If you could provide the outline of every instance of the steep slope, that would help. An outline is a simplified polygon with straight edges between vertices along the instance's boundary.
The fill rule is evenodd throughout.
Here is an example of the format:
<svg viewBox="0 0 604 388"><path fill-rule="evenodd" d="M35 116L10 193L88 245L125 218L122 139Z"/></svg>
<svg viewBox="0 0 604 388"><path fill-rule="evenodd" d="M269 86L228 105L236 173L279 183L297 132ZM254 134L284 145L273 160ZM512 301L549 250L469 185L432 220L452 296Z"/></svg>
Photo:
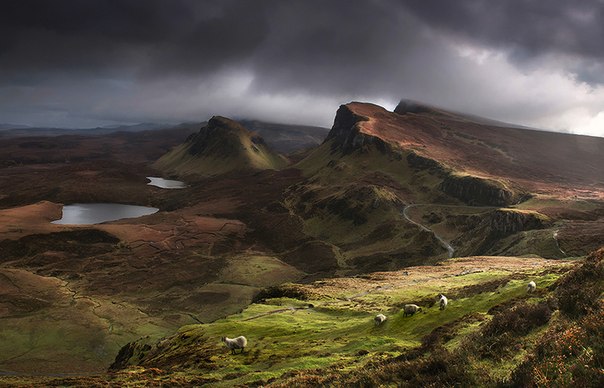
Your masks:
<svg viewBox="0 0 604 388"><path fill-rule="evenodd" d="M569 220L561 212L550 217L540 213L554 207L603 209L604 187L604 155L596 150L604 147L604 139L536 131L479 118L445 111L419 104L402 102L393 113L373 104L353 102L340 107L331 130L323 144L295 165L305 173L307 181L291 188L287 203L291 210L303 219L307 233L335 244L342 250L342 261L356 268L386 269L420 262L427 263L446 257L453 241L453 255L484 254L536 254L545 257L567 257L560 245L572 245L573 241L561 242L559 236L572 236L565 230ZM429 205L437 205L445 219L438 221L423 220ZM404 214L410 206L415 208L410 218ZM599 223L597 213L589 222ZM585 230L601 230L591 225ZM585 250L573 254L587 254Z"/></svg>
<svg viewBox="0 0 604 388"><path fill-rule="evenodd" d="M270 169L277 170L285 166L287 162L285 158L275 153L269 148L261 137L255 135L238 123L227 118L215 116L196 134L189 137L186 142L175 148L163 156L155 163L155 167L169 174L184 175L198 175L209 176L221 174L232 171L249 170L261 170Z"/></svg>

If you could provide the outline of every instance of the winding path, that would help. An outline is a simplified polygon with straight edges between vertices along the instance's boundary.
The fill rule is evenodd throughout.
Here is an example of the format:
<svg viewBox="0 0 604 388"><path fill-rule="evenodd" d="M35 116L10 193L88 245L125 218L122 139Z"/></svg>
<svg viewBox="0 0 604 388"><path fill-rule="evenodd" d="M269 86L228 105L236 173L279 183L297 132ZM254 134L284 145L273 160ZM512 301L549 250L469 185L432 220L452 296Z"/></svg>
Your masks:
<svg viewBox="0 0 604 388"><path fill-rule="evenodd" d="M453 246L431 229L426 226L415 221L408 216L408 210L415 207L424 206L432 206L454 208L462 208L485 209L496 209L499 207L491 206L476 206L460 205L438 204L432 204L429 203L425 204L413 204L405 206L402 212L402 214L407 221L417 226L423 230L433 234L443 247L447 250L449 258L453 257L453 254L455 250Z"/></svg>
<svg viewBox="0 0 604 388"><path fill-rule="evenodd" d="M449 258L453 257L453 254L455 250L453 246L446 241L434 231L426 226L415 221L411 219L408 215L408 210L411 208L420 206L428 204L413 204L405 206L402 212L403 217L409 222L417 226L421 229L428 232L433 234L434 236L447 251Z"/></svg>
<svg viewBox="0 0 604 388"><path fill-rule="evenodd" d="M556 244L557 248L564 256L564 257L568 257L568 256L565 251L560 248L558 237L559 229L553 233L553 238Z"/></svg>

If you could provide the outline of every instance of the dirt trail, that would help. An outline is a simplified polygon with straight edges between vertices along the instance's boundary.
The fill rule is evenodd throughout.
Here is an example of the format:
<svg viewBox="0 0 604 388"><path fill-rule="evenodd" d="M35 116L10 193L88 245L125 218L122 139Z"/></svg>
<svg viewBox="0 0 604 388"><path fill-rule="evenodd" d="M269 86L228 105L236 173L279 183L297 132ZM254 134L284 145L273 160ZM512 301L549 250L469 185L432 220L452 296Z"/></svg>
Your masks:
<svg viewBox="0 0 604 388"><path fill-rule="evenodd" d="M556 244L557 249L566 257L568 256L564 250L562 250L559 244L558 236L559 230L555 230L553 234L553 238Z"/></svg>
<svg viewBox="0 0 604 388"><path fill-rule="evenodd" d="M448 257L452 258L455 251L454 247L448 242L434 231L426 226L420 223L415 221L409 217L408 212L409 209L422 206L429 206L451 208L462 208L483 209L487 210L498 209L498 207L490 206L477 206L459 205L437 204L432 204L428 203L426 204L414 204L408 205L403 209L402 214L406 220L415 225L419 227L423 230L432 233L435 237L448 252Z"/></svg>
<svg viewBox="0 0 604 388"><path fill-rule="evenodd" d="M402 214L405 219L411 223L417 226L423 230L433 234L434 236L447 251L449 256L447 257L452 258L455 250L453 246L446 241L439 235L431 229L426 226L415 221L410 218L407 213L410 208L421 206L426 204L414 204L412 205L408 205L403 209Z"/></svg>

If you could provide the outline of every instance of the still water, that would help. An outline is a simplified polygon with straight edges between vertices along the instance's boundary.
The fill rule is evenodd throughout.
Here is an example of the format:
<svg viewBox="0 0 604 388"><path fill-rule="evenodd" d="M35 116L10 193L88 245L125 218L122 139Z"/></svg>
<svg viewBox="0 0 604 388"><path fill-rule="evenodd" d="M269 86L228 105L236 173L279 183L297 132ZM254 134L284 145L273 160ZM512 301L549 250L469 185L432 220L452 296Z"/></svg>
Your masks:
<svg viewBox="0 0 604 388"><path fill-rule="evenodd" d="M61 220L52 221L53 224L94 224L126 218L133 218L156 213L159 209L158 208L141 206L109 203L87 203L85 204L75 204L63 206L63 214Z"/></svg>
<svg viewBox="0 0 604 388"><path fill-rule="evenodd" d="M184 182L176 180L170 180L164 179L160 177L145 177L151 181L147 184L150 185L155 186L160 188L169 189L179 189L186 188L187 186Z"/></svg>

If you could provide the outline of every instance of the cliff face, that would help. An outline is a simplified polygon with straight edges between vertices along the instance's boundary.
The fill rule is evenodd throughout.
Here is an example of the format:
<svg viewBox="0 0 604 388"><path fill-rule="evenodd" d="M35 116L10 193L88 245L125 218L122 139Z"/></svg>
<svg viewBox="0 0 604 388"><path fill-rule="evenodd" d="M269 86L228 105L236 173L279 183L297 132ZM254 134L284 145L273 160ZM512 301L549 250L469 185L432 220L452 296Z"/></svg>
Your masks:
<svg viewBox="0 0 604 388"><path fill-rule="evenodd" d="M369 118L356 113L347 105L341 105L337 112L333 127L324 142L332 141L332 150L338 150L346 154L350 153L356 150L364 151L371 145L375 146L380 152L384 152L391 150L391 146L386 142L378 137L362 132L362 126L369 121Z"/></svg>
<svg viewBox="0 0 604 388"><path fill-rule="evenodd" d="M470 205L501 206L508 206L518 202L523 195L508 188L500 182L494 180L471 176L464 176L448 175L442 182L440 186L441 191Z"/></svg>
<svg viewBox="0 0 604 388"><path fill-rule="evenodd" d="M459 248L456 253L459 255L479 255L486 254L493 246L498 241L506 237L520 232L548 227L551 224L547 217L535 212L525 212L508 209L498 209L490 212L484 217L471 216L466 223L473 226L453 241L452 245Z"/></svg>
<svg viewBox="0 0 604 388"><path fill-rule="evenodd" d="M541 228L545 225L544 220L538 217L533 213L525 213L516 211L504 210L495 210L484 222L493 233L500 235L508 235L522 231Z"/></svg>

